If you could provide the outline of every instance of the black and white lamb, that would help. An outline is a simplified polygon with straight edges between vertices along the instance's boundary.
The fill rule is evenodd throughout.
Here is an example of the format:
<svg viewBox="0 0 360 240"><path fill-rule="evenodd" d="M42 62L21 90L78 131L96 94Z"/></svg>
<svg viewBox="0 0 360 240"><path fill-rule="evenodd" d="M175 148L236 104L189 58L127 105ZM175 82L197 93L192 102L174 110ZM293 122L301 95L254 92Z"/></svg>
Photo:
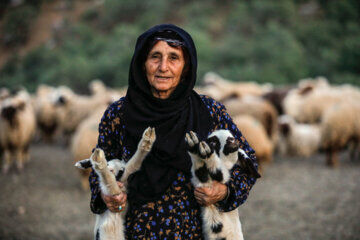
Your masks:
<svg viewBox="0 0 360 240"><path fill-rule="evenodd" d="M239 144L233 136L228 130L216 130L204 141L200 142L195 132L187 133L185 139L188 146L188 151L192 161L192 184L196 187L211 187L214 180L224 184L230 180L230 171L237 162L249 176L259 178L260 176L248 155L243 150L239 148ZM244 239L241 227L238 211L237 209L229 212L221 212L214 204L202 207L203 232L205 239L213 240L217 239L236 240L240 240Z"/></svg>
<svg viewBox="0 0 360 240"><path fill-rule="evenodd" d="M154 128L148 127L144 132L142 138L139 143L137 150L131 159L126 164L124 160L114 159L106 161L104 153L102 149L96 148L89 159L79 161L74 165L79 168L86 168L93 167L99 178L99 183L102 193L108 195L117 195L124 191L126 192L127 182L129 175L139 170L143 161L148 153L150 152L156 137ZM125 240L125 231L124 226L127 207L126 207L122 212L116 213L107 210L102 214L96 215L96 221L94 231L95 239L104 240ZM119 188L116 182L118 178L125 186L121 189Z"/></svg>

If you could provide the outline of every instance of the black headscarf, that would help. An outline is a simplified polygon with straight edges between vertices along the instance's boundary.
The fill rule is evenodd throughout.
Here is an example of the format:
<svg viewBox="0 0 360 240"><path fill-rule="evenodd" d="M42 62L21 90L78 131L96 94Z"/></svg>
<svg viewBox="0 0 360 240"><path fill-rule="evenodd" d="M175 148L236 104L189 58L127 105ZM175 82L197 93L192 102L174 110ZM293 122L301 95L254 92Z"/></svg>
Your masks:
<svg viewBox="0 0 360 240"><path fill-rule="evenodd" d="M144 161L140 170L129 177L128 194L128 198L131 204L143 204L147 202L155 200L162 195L175 179L179 170L189 175L191 167L191 161L186 151L185 138L185 133L191 130L197 133L201 138L205 138L212 127L212 124L209 112L197 93L193 89L196 80L197 62L197 58L195 46L190 35L182 29L174 25L168 24L161 24L153 27L141 35L137 40L134 54L131 63L129 75L129 85L124 104L123 109L125 124L125 133L124 144L133 154L144 131L148 126L155 127L156 135L156 140L152 149ZM189 70L169 98L165 99L155 98L152 94L144 69L144 62L149 49L149 42L154 40L154 36L170 31L173 32L177 39L182 39L186 51L189 56L188 61Z"/></svg>

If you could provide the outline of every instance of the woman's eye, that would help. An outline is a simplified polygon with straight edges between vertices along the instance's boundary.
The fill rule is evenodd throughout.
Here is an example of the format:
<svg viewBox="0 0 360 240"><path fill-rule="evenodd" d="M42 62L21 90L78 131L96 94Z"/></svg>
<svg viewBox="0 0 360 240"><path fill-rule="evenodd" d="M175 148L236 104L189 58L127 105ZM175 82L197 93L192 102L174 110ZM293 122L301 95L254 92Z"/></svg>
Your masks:
<svg viewBox="0 0 360 240"><path fill-rule="evenodd" d="M174 55L169 58L172 60L177 60L178 58L179 57Z"/></svg>

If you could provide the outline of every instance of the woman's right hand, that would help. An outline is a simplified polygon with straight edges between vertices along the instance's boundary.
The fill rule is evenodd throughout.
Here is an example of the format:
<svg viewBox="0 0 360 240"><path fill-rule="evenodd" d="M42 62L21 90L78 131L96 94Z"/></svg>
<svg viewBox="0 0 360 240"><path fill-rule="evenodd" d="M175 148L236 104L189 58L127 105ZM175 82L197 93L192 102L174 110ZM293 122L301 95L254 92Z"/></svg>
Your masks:
<svg viewBox="0 0 360 240"><path fill-rule="evenodd" d="M120 194L114 196L108 195L101 193L101 196L107 207L111 212L120 212L124 209L126 205L127 195L125 192L121 192ZM117 182L118 186L121 188L123 187L123 183L119 182ZM121 207L121 208L118 207L122 206Z"/></svg>

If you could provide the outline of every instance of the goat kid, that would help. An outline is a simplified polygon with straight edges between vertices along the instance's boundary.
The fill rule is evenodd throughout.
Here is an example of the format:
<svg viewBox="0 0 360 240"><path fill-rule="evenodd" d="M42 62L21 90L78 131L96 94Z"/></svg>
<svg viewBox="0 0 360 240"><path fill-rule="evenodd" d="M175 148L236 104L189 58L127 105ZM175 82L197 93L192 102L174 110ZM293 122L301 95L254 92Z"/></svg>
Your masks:
<svg viewBox="0 0 360 240"><path fill-rule="evenodd" d="M144 132L142 138L139 143L137 150L131 159L127 163L123 160L115 159L106 161L104 153L102 149L96 148L89 159L78 161L75 165L76 167L84 169L91 167L93 167L99 178L99 182L102 193L108 195L117 195L122 192L126 192L127 182L128 176L139 170L143 161L148 153L151 151L153 144L156 140L155 129L148 127ZM125 208L122 212L116 213L107 210L102 214L96 215L96 221L94 231L95 239L104 240L125 240L125 228L124 230L125 217L127 210L127 203ZM121 189L119 188L115 179L119 179L125 186Z"/></svg>
<svg viewBox="0 0 360 240"><path fill-rule="evenodd" d="M217 181L221 183L226 184L230 179L230 171L237 162L250 177L259 178L260 176L248 155L240 148L238 143L229 130L216 130L204 141L200 142L196 134L191 131L186 134L185 140L188 146L188 152L192 161L192 184L196 187L212 187L213 181ZM241 227L238 211L237 209L229 212L220 212L214 204L202 207L203 232L205 239L212 240L218 239L235 240L240 240L244 239Z"/></svg>

